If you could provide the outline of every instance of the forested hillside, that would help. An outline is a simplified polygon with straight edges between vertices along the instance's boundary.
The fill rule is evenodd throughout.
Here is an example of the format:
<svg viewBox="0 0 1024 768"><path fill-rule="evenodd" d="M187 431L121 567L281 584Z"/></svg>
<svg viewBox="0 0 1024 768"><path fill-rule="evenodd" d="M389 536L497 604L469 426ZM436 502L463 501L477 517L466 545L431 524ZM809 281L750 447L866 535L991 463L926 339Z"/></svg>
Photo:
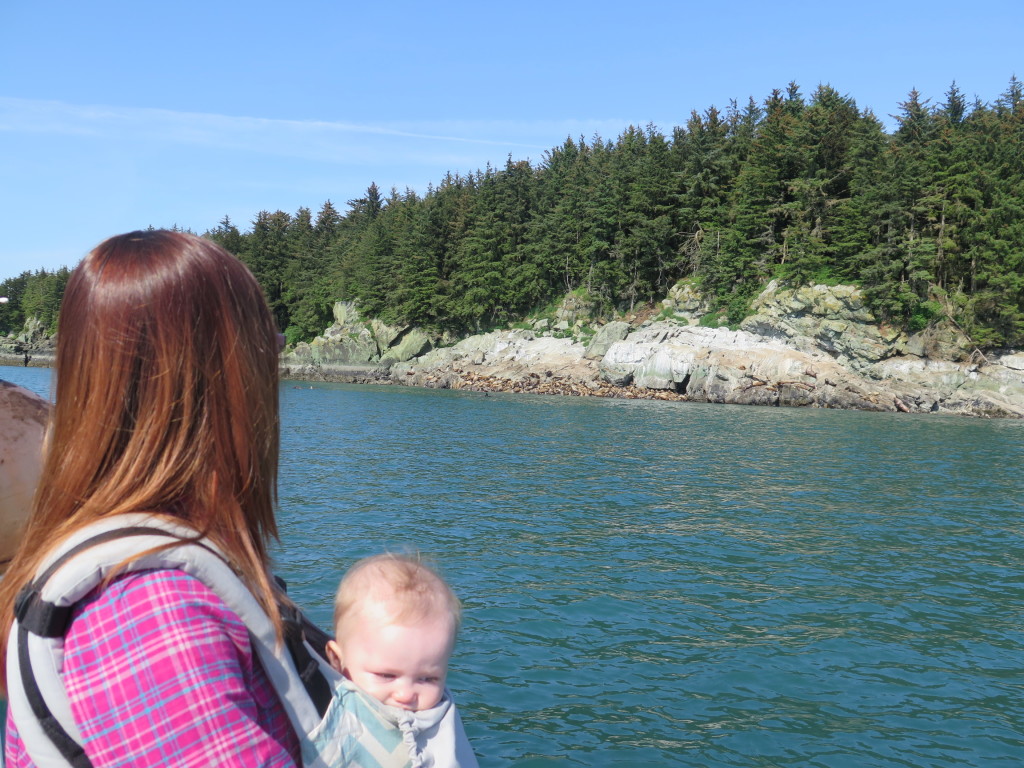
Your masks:
<svg viewBox="0 0 1024 768"><path fill-rule="evenodd" d="M0 331L4 334L21 330L27 318L32 317L38 318L46 330L53 333L56 329L60 305L70 272L68 268L63 267L54 271L40 270L33 272L28 271L0 282L0 296L7 297L9 302L0 304Z"/></svg>
<svg viewBox="0 0 1024 768"><path fill-rule="evenodd" d="M333 301L357 299L365 315L441 330L473 331L514 320L570 291L583 290L611 310L659 299L680 278L691 278L713 297L732 323L744 317L751 299L769 279L853 283L864 287L876 312L890 322L915 330L942 316L953 318L983 348L1024 343L1024 89L1015 77L994 104L970 103L955 84L935 105L913 90L897 109L897 129L890 135L873 113L826 85L803 97L795 83L759 102L697 112L667 135L653 126L627 128L617 139L569 138L533 165L523 160L463 175L450 173L420 196L409 190L384 193L374 183L343 212L327 201L315 216L307 209L259 213L248 232L226 219L206 234L243 258L259 278L290 341L312 338L330 324Z"/></svg>

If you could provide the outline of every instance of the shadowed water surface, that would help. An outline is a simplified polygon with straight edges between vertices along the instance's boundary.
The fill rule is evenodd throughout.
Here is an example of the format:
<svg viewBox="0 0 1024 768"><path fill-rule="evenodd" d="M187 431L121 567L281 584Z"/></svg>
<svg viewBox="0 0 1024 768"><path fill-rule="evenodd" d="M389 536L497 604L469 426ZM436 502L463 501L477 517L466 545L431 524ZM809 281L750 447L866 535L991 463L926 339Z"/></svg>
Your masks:
<svg viewBox="0 0 1024 768"><path fill-rule="evenodd" d="M1021 521L1024 423L832 411L499 395L316 384L312 390L282 383L281 545L275 555L295 598L326 627L336 580L354 559L386 549L416 548L435 557L465 603L465 620L450 679L482 766L861 766L1017 768L1024 753L1024 629L1024 525Z"/></svg>

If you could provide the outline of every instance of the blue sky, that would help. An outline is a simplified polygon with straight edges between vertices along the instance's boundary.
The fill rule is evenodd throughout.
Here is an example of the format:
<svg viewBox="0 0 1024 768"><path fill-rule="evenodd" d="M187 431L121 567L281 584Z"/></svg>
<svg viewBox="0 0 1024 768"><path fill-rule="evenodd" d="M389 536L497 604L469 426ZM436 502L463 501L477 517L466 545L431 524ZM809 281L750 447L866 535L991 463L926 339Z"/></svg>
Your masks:
<svg viewBox="0 0 1024 768"><path fill-rule="evenodd" d="M341 211L371 183L422 192L449 170L464 173L512 158L537 160L569 135L616 137L627 125L653 123L667 133L692 111L765 96L795 80L806 95L826 82L887 121L912 87L938 103L954 79L967 96L991 102L1004 91L1012 74L1024 79L1024 1L933 2L701 2L651 0L645 3L564 0L500 2L349 2L345 0L180 0L174 3L8 0L0 5L0 279L31 269L71 266L104 237L131 229L178 225L202 233L227 215L245 231L260 210L318 209L329 198Z"/></svg>

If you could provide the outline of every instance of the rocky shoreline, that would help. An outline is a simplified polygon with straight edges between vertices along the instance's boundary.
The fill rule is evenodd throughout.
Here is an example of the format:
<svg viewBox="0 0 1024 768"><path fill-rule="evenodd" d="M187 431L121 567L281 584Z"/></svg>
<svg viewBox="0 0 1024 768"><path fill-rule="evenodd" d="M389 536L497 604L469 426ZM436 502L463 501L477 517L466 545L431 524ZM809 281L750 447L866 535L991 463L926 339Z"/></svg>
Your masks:
<svg viewBox="0 0 1024 768"><path fill-rule="evenodd" d="M0 337L0 364L9 366L28 367L51 367L54 362L55 346L55 337L50 336L37 318L31 317L26 323L20 334L10 336L6 338Z"/></svg>
<svg viewBox="0 0 1024 768"><path fill-rule="evenodd" d="M617 386L601 381L582 382L569 377L547 376L532 373L518 380L459 368L437 375L428 375L414 383L400 380L387 369L374 366L323 369L317 366L296 369L282 367L281 374L282 380L360 384L421 386L425 388L448 389L485 393L533 394L675 401L688 401L688 396L674 392L653 390L632 386Z"/></svg>
<svg viewBox="0 0 1024 768"><path fill-rule="evenodd" d="M352 305L340 304L335 307L336 323L311 344L299 344L283 357L285 376L304 379L382 383L475 391L571 395L777 406L839 408L889 412L954 414L990 418L1024 418L1024 354L1013 351L983 355L966 336L950 323L941 323L912 336L877 323L866 307L859 289L849 286L810 286L791 288L773 283L753 302L754 313L735 330L705 323L709 313L700 295L685 283L675 287L656 316L592 323L569 296L554 318L534 319L532 327L490 332L435 347L426 335L414 328L396 328L360 321Z"/></svg>
<svg viewBox="0 0 1024 768"><path fill-rule="evenodd" d="M753 303L754 313L736 329L719 326L703 298L690 284L679 283L656 310L617 319L595 318L585 301L569 294L551 316L533 318L520 327L463 338L433 338L416 327L397 327L362 319L353 304L340 302L334 306L335 323L313 341L286 349L280 361L283 379L369 384L388 384L460 390L778 406L835 408L908 413L941 413L990 418L1024 418L1024 353L1012 350L982 354L954 324L943 321L911 336L876 322L855 287L817 285L794 288L771 283ZM0 363L22 366L26 352L33 367L53 364L53 339L36 339L37 333L0 344Z"/></svg>

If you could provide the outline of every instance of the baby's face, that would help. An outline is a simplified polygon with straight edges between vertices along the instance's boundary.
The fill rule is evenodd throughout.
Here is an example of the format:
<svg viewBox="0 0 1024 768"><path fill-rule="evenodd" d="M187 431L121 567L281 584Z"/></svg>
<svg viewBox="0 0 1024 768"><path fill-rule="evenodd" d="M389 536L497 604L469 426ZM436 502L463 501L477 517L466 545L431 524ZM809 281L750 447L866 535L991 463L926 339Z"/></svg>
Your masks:
<svg viewBox="0 0 1024 768"><path fill-rule="evenodd" d="M384 704L412 711L430 709L442 699L453 640L453 629L450 617L444 616L428 618L421 622L408 625L393 624L384 614L371 608L360 610L346 631L339 632L340 642L328 644L332 662L351 681Z"/></svg>

